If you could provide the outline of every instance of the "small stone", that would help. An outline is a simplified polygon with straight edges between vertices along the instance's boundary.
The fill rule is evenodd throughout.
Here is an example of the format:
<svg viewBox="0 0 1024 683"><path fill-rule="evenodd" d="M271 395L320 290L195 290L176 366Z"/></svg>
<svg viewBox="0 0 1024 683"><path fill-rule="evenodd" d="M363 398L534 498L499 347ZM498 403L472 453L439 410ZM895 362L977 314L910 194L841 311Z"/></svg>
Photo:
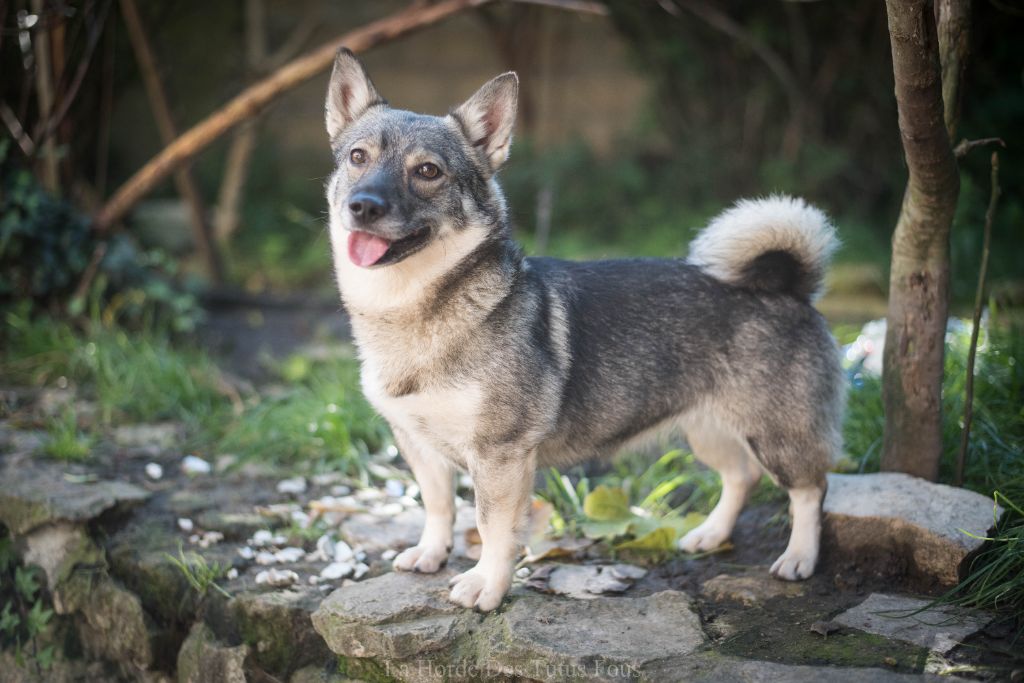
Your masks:
<svg viewBox="0 0 1024 683"><path fill-rule="evenodd" d="M350 495L352 490L349 486L345 485L337 485L330 488L331 496L341 497Z"/></svg>
<svg viewBox="0 0 1024 683"><path fill-rule="evenodd" d="M239 575L238 569L232 567L227 571L226 576L227 579L232 580L237 579Z"/></svg>
<svg viewBox="0 0 1024 683"><path fill-rule="evenodd" d="M522 567L515 571L515 575L517 578L524 579L530 576L531 572L530 567Z"/></svg>
<svg viewBox="0 0 1024 683"><path fill-rule="evenodd" d="M321 581L321 577L315 575L311 575L307 577L307 582L311 585L315 586Z"/></svg>
<svg viewBox="0 0 1024 683"><path fill-rule="evenodd" d="M292 511L290 516L293 523L303 529L309 528L311 520L310 516L302 510Z"/></svg>
<svg viewBox="0 0 1024 683"><path fill-rule="evenodd" d="M255 578L256 585L268 585L274 587L286 587L296 583L299 579L298 575L293 571L289 570L281 570L273 569L266 570L259 572Z"/></svg>
<svg viewBox="0 0 1024 683"><path fill-rule="evenodd" d="M160 480L163 476L163 467L159 463L151 462L145 466L145 473L151 480Z"/></svg>
<svg viewBox="0 0 1024 683"><path fill-rule="evenodd" d="M353 579L357 580L363 577L369 570L369 566L362 562L357 563L355 566L353 575Z"/></svg>
<svg viewBox="0 0 1024 683"><path fill-rule="evenodd" d="M381 555L381 559L384 561L391 561L397 556L398 552L393 549L386 549Z"/></svg>
<svg viewBox="0 0 1024 683"><path fill-rule="evenodd" d="M745 574L736 575L722 574L705 581L701 589L703 594L715 601L730 600L749 606L760 605L774 598L783 597L797 597L804 594L805 590L804 584L780 581L770 575L766 568L757 567Z"/></svg>
<svg viewBox="0 0 1024 683"><path fill-rule="evenodd" d="M307 488L307 483L305 478L301 476L290 478L278 482L276 489L278 493L285 494L300 494L305 492Z"/></svg>
<svg viewBox="0 0 1024 683"><path fill-rule="evenodd" d="M202 548L208 548L220 542L224 539L224 534L217 531L208 531L200 534L195 543L197 544Z"/></svg>
<svg viewBox="0 0 1024 683"><path fill-rule="evenodd" d="M327 580L336 580L348 576L354 571L355 567L351 562L332 562L323 569L320 573L320 578Z"/></svg>
<svg viewBox="0 0 1024 683"><path fill-rule="evenodd" d="M827 637L829 635L840 630L840 626L834 622L830 621L816 621L810 625L809 630L814 633Z"/></svg>
<svg viewBox="0 0 1024 683"><path fill-rule="evenodd" d="M277 563L277 558L275 554L267 551L261 551L256 554L255 560L258 565L271 565Z"/></svg>
<svg viewBox="0 0 1024 683"><path fill-rule="evenodd" d="M388 479L385 483L385 494L393 498L401 498L404 494L405 488L402 482L396 479Z"/></svg>
<svg viewBox="0 0 1024 683"><path fill-rule="evenodd" d="M316 486L328 486L336 483L344 477L339 472L328 472L326 473L320 473L312 476L311 479L312 483Z"/></svg>
<svg viewBox="0 0 1024 683"><path fill-rule="evenodd" d="M237 549L237 554L242 558L246 560L253 560L255 557L255 552L252 547L246 546L242 546Z"/></svg>
<svg viewBox="0 0 1024 683"><path fill-rule="evenodd" d="M390 517L396 516L402 513L406 508L400 503L394 502L396 503L388 503L377 506L370 511L373 514Z"/></svg>
<svg viewBox="0 0 1024 683"><path fill-rule="evenodd" d="M294 563L304 558L305 552L302 548L296 547L288 547L274 553L274 556L277 562L282 563Z"/></svg>
<svg viewBox="0 0 1024 683"><path fill-rule="evenodd" d="M210 463L205 460L194 455L187 455L182 461L181 468L184 473L191 476L194 475L209 474L212 469Z"/></svg>
<svg viewBox="0 0 1024 683"><path fill-rule="evenodd" d="M334 544L333 557L334 562L346 562L353 559L355 557L355 553L349 544L340 540Z"/></svg>
<svg viewBox="0 0 1024 683"><path fill-rule="evenodd" d="M180 530L186 532L191 532L194 528L194 524L192 520L188 518L177 518L177 524Z"/></svg>

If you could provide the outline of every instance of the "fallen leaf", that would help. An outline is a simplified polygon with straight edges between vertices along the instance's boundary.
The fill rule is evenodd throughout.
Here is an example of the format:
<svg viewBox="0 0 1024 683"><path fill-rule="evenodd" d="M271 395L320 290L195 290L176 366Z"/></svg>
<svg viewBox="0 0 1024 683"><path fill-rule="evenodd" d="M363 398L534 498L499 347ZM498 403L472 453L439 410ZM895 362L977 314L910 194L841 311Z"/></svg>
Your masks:
<svg viewBox="0 0 1024 683"><path fill-rule="evenodd" d="M543 539L536 543L531 543L526 556L521 562L526 564L533 563L546 559L566 558L578 555L594 544L593 540L585 538L567 537L552 539Z"/></svg>
<svg viewBox="0 0 1024 683"><path fill-rule="evenodd" d="M677 533L673 528L666 526L660 526L652 531L634 539L617 544L615 548L619 551L664 552L674 550Z"/></svg>
<svg viewBox="0 0 1024 683"><path fill-rule="evenodd" d="M625 519L631 517L627 492L621 488L615 488L604 485L599 485L584 498L583 505L583 511L590 520L601 521L608 521Z"/></svg>

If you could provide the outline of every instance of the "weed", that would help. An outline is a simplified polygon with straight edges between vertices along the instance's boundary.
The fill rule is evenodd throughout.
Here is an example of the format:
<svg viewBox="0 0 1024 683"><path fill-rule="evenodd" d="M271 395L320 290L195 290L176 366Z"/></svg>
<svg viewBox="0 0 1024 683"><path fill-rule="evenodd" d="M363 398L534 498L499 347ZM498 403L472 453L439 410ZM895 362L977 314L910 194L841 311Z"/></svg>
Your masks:
<svg viewBox="0 0 1024 683"><path fill-rule="evenodd" d="M210 564L199 554L191 551L186 553L179 541L178 556L176 557L168 553L164 554L167 559L180 570L188 583L200 596L205 596L211 587L227 598L232 597L229 593L215 582L223 577L229 568L216 563Z"/></svg>
<svg viewBox="0 0 1024 683"><path fill-rule="evenodd" d="M54 614L52 609L47 608L36 571L17 564L12 540L4 532L0 532L0 600L4 603L0 613L0 647L13 650L16 663L22 668L30 660L35 667L37 675L42 679L42 671L51 668L55 652L54 644L43 645L43 637Z"/></svg>
<svg viewBox="0 0 1024 683"><path fill-rule="evenodd" d="M86 460L90 457L93 445L93 439L79 430L76 413L73 408L68 407L60 415L50 419L47 425L48 440L43 447L43 452L49 457L66 462L80 462Z"/></svg>

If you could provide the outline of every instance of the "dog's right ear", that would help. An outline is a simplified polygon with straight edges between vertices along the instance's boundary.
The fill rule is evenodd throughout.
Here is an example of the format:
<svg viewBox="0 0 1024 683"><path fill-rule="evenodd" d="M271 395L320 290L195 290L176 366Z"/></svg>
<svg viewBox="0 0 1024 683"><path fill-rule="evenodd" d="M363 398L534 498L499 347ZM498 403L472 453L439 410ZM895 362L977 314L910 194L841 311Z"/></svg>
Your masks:
<svg viewBox="0 0 1024 683"><path fill-rule="evenodd" d="M356 119L370 107L376 104L386 104L385 100L379 95L363 65L348 48L341 48L336 55L325 104L326 128L332 142Z"/></svg>

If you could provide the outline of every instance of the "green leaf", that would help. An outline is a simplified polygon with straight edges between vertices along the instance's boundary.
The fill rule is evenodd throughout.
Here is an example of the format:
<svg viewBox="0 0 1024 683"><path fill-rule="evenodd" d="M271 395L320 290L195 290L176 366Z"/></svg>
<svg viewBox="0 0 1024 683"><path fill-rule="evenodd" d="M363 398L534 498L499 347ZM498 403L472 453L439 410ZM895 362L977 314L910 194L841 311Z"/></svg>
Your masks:
<svg viewBox="0 0 1024 683"><path fill-rule="evenodd" d="M23 567L17 567L15 571L15 583L16 589L21 596L27 601L33 600L39 589L39 585L32 571Z"/></svg>
<svg viewBox="0 0 1024 683"><path fill-rule="evenodd" d="M627 492L621 488L614 488L604 485L599 485L584 498L583 509L586 516L592 520L601 521L610 521L627 519L631 516Z"/></svg>
<svg viewBox="0 0 1024 683"><path fill-rule="evenodd" d="M47 670L51 667L54 659L54 645L50 645L38 651L35 658L37 662L42 669Z"/></svg>
<svg viewBox="0 0 1024 683"><path fill-rule="evenodd" d="M679 538L698 526L706 519L707 515L697 512L691 512L682 517L671 515L665 517L660 520L661 526L671 526L677 533Z"/></svg>
<svg viewBox="0 0 1024 683"><path fill-rule="evenodd" d="M36 601L28 613L26 621L26 626L30 637L34 637L40 633L46 626L53 614L53 610L44 608L42 601Z"/></svg>
<svg viewBox="0 0 1024 683"><path fill-rule="evenodd" d="M20 622L19 616L16 613L12 612L12 602L5 603L4 610L0 614L0 631L9 635L13 634Z"/></svg>
<svg viewBox="0 0 1024 683"><path fill-rule="evenodd" d="M629 551L651 553L660 553L674 550L677 533L673 528L666 526L661 526L648 533L633 540L627 541L616 545L615 549L619 551Z"/></svg>

